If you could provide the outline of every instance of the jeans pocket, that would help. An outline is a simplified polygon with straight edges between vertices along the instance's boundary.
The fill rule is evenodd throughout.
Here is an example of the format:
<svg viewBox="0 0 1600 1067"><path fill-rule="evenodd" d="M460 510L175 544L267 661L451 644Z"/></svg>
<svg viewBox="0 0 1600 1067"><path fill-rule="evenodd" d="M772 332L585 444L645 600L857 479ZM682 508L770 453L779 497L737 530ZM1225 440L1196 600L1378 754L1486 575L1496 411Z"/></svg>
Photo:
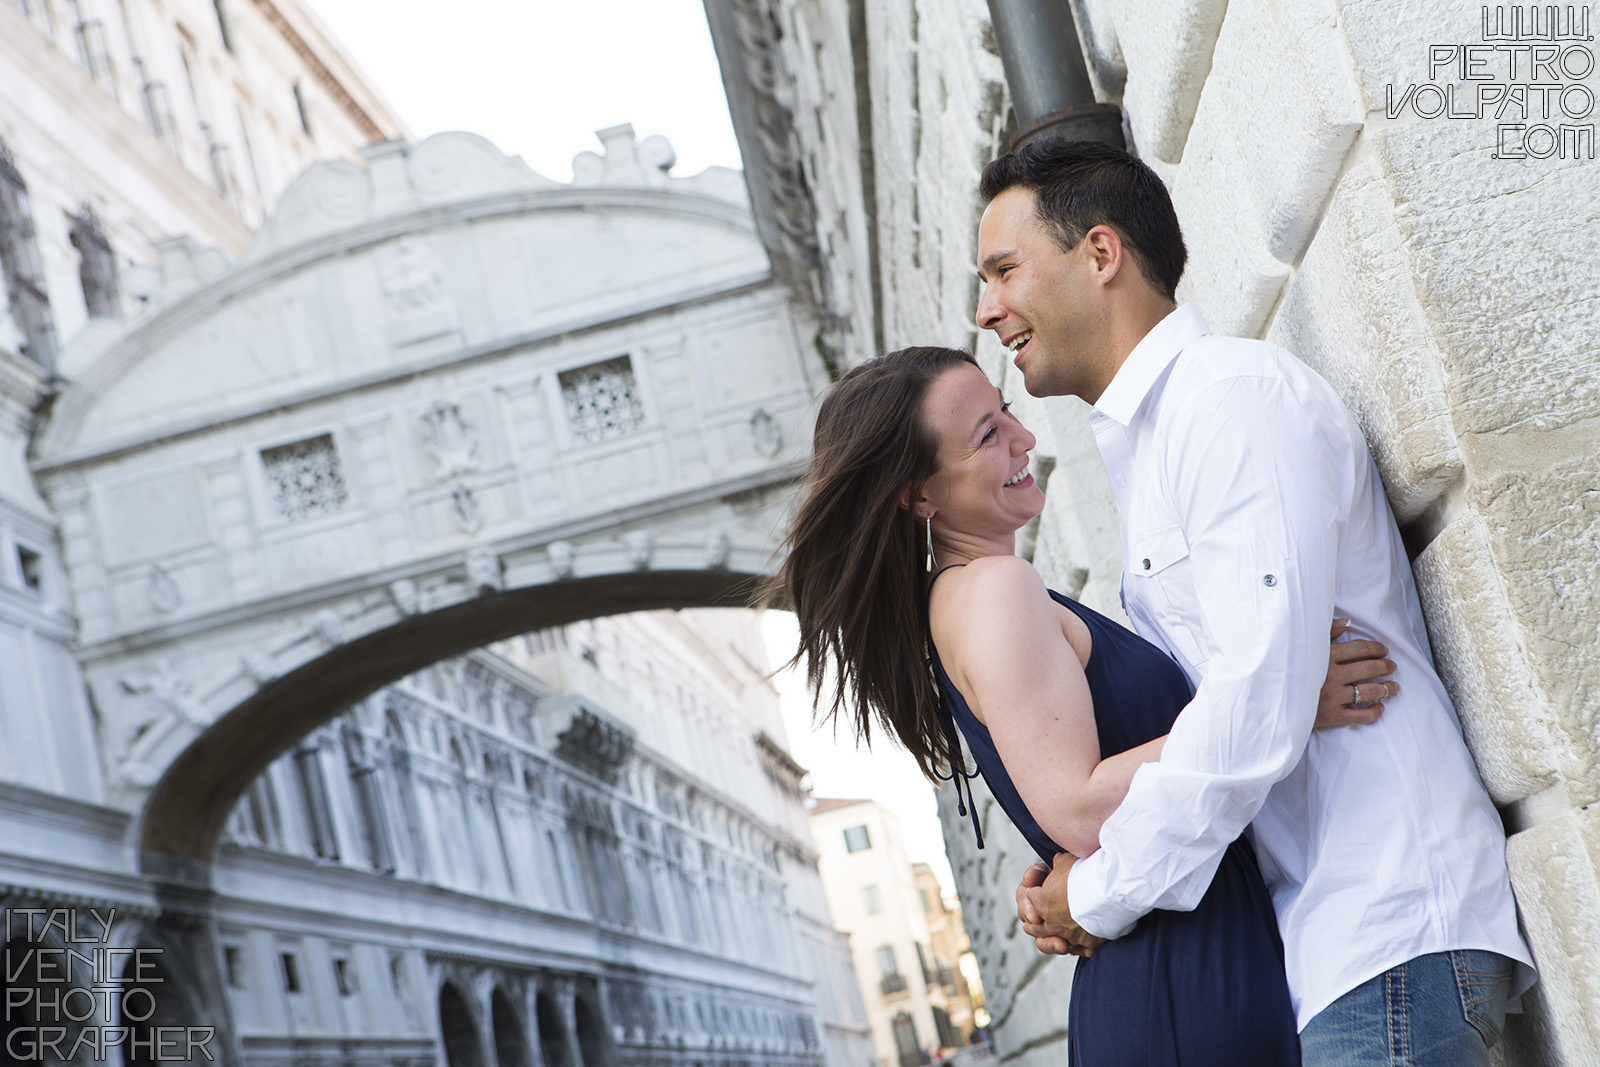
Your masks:
<svg viewBox="0 0 1600 1067"><path fill-rule="evenodd" d="M1479 1034L1487 1047L1492 1047L1503 1030L1513 962L1499 954L1480 950L1454 950L1449 953L1456 979L1463 1017Z"/></svg>

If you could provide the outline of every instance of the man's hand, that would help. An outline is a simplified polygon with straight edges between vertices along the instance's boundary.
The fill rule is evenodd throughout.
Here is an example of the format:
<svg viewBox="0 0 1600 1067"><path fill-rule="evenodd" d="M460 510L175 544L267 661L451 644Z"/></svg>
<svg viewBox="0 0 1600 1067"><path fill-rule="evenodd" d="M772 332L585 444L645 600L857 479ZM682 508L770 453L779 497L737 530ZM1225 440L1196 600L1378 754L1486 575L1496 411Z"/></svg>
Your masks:
<svg viewBox="0 0 1600 1067"><path fill-rule="evenodd" d="M1107 940L1083 930L1072 918L1068 902L1068 874L1077 857L1063 851L1056 856L1052 865L1037 863L1028 868L1016 892L1019 920L1025 933L1034 938L1038 951L1056 955L1070 954L1087 958Z"/></svg>

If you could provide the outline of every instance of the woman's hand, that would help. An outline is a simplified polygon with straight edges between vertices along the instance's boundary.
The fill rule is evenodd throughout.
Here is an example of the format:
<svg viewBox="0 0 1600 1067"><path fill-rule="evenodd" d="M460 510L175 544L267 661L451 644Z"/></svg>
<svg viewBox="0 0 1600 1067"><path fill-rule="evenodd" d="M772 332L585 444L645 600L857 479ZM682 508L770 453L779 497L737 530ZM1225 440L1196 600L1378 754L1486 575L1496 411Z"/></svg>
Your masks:
<svg viewBox="0 0 1600 1067"><path fill-rule="evenodd" d="M1381 680L1395 670L1396 664L1387 658L1388 647L1378 642L1367 640L1338 641L1350 623L1348 619L1336 619L1332 625L1329 670L1320 692L1315 727L1320 729L1373 723L1385 710L1382 701L1399 693L1399 683Z"/></svg>

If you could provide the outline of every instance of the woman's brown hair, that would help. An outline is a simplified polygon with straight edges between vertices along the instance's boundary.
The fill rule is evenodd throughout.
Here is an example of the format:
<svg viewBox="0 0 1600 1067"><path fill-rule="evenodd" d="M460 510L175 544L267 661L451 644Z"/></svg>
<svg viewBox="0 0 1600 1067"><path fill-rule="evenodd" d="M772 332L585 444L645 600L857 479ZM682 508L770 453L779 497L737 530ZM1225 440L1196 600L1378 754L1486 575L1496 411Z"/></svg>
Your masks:
<svg viewBox="0 0 1600 1067"><path fill-rule="evenodd" d="M785 544L787 555L773 584L773 599L792 608L798 619L801 646L787 666L806 660L807 679L819 709L823 708L823 683L831 673L833 689L824 720L848 709L863 740L869 739L873 721L893 732L931 780L948 779L939 769L955 760L950 728L945 727L927 657L926 532L907 505L937 468L937 441L921 421L921 405L933 381L948 369L974 361L970 354L944 347L905 348L850 369L824 396L816 421L813 452L800 503Z"/></svg>

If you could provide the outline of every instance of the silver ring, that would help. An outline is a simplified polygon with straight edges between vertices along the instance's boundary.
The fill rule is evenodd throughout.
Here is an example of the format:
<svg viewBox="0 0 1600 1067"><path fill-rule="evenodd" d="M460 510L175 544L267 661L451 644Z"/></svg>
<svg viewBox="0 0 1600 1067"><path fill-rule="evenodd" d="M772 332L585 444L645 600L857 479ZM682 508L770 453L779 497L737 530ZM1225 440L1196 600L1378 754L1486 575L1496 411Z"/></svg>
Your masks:
<svg viewBox="0 0 1600 1067"><path fill-rule="evenodd" d="M1359 684L1355 683L1351 683L1353 698L1351 705L1353 707L1361 703L1361 699L1359 691Z"/></svg>

